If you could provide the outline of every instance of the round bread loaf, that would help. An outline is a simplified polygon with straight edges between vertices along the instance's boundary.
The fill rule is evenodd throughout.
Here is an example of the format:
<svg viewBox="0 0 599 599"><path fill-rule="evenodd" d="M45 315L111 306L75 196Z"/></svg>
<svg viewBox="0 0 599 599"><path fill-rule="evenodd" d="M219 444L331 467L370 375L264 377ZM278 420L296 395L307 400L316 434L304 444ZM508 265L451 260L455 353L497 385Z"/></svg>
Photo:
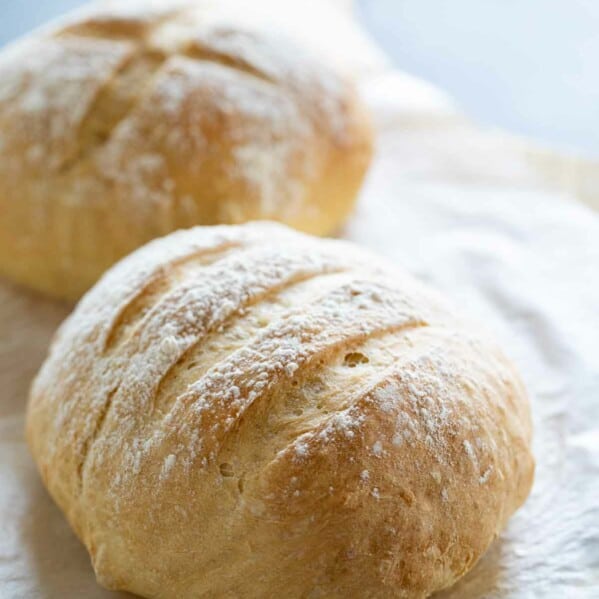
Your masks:
<svg viewBox="0 0 599 599"><path fill-rule="evenodd" d="M211 597L423 597L454 582L473 566L528 494L533 477L530 418L525 390L511 364L490 341L409 275L346 242L316 239L275 224L254 223L243 226L197 227L152 242L113 267L85 297L57 333L48 358L33 385L27 419L27 438L48 489L89 551L100 584L159 598Z"/></svg>
<svg viewBox="0 0 599 599"><path fill-rule="evenodd" d="M78 13L17 43L0 54L0 273L47 293L71 299L79 297L113 263L147 241L177 229L200 224L239 223L255 219L273 219L315 234L327 234L341 225L351 209L371 155L371 130L353 85L336 70L270 28L262 11L255 17L255 3L230 0L144 1L131 6L124 2Z"/></svg>

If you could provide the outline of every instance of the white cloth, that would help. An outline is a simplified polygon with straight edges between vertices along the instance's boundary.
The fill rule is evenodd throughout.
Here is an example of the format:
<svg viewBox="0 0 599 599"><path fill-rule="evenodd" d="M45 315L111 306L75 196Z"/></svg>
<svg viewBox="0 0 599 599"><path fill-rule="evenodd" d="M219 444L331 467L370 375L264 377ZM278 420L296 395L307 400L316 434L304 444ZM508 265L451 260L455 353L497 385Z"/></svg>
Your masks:
<svg viewBox="0 0 599 599"><path fill-rule="evenodd" d="M390 70L373 49L364 62L364 35L350 28L344 12L344 38L334 40L338 48L356 49L363 90L374 111L379 138L376 158L357 209L343 235L397 261L441 289L490 328L520 368L530 392L535 425L536 480L532 495L474 570L453 589L440 596L458 599L553 597L589 599L599 594L599 217L577 200L599 203L599 165L556 155L501 133L480 131L457 113L445 95L423 82ZM69 309L0 281L0 595L3 599L83 597L90 599L116 597L97 586L86 553L43 488L23 440L24 411L28 384L43 358L50 336ZM330 6L345 7L347 2L340 0Z"/></svg>

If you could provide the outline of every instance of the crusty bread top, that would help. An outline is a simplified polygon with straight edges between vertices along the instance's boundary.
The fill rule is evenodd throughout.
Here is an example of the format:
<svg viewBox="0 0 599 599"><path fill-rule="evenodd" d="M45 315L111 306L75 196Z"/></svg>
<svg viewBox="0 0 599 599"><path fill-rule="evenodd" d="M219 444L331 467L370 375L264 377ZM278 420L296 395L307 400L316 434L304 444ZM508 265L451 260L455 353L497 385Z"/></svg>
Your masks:
<svg viewBox="0 0 599 599"><path fill-rule="evenodd" d="M512 366L492 344L433 293L405 273L344 242L311 238L274 224L256 223L240 227L195 228L152 242L111 269L84 299L58 332L48 358L33 386L28 416L28 438L46 485L91 553L98 577L105 585L154 597L237 596L309 596L420 597L451 584L471 567L526 496L531 486L530 425L526 394Z"/></svg>
<svg viewBox="0 0 599 599"><path fill-rule="evenodd" d="M78 297L113 262L154 237L198 224L239 223L256 219L274 219L315 234L329 233L343 222L352 206L371 154L371 133L365 113L352 84L321 58L272 29L261 3L201 0L111 3L85 10L26 38L0 53L0 246L0 272L56 294Z"/></svg>

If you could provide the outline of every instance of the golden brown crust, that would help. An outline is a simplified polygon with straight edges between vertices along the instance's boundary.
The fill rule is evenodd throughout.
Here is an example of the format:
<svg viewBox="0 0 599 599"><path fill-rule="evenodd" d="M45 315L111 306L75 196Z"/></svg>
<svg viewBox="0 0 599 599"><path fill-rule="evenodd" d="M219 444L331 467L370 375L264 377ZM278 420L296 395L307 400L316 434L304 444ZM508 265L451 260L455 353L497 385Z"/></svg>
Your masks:
<svg viewBox="0 0 599 599"><path fill-rule="evenodd" d="M371 155L371 134L367 117L352 85L339 74L260 23L246 21L237 14L252 11L251 3L160 0L152 13L149 0L134 10L111 8L83 14L17 43L0 55L0 272L38 289L67 298L78 298L110 264L154 237L198 224L239 223L255 219L273 219L315 234L327 234L341 225L352 206Z"/></svg>
<svg viewBox="0 0 599 599"><path fill-rule="evenodd" d="M422 597L451 584L472 567L530 491L533 473L527 396L513 368L497 348L417 281L345 242L316 240L273 224L255 223L239 227L195 228L152 242L111 269L64 323L32 388L27 427L28 440L46 485L89 550L99 581L109 588L129 590L150 597Z"/></svg>

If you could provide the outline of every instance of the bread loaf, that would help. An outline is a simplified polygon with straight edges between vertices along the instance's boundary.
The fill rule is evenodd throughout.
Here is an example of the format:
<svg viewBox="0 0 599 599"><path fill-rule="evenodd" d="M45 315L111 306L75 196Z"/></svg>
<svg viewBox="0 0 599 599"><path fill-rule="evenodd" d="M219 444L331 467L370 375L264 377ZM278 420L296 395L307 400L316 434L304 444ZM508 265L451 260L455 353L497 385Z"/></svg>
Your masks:
<svg viewBox="0 0 599 599"><path fill-rule="evenodd" d="M197 227L152 242L114 266L86 296L58 331L47 359L33 385L27 417L27 439L46 486L89 551L100 584L156 598L235 597L390 597L419 598L448 586L471 569L528 494L533 476L530 418L525 390L512 365L485 335L408 274L346 242L316 239L275 224L255 223L242 226Z"/></svg>
<svg viewBox="0 0 599 599"><path fill-rule="evenodd" d="M198 224L239 223L254 219L273 219L315 234L328 234L340 226L351 209L371 155L371 134L365 113L352 84L323 58L285 37L268 24L266 10L254 15L260 3L235 0L146 1L111 3L79 13L22 40L0 53L0 273L47 293L71 299L78 298L113 262L155 237Z"/></svg>

